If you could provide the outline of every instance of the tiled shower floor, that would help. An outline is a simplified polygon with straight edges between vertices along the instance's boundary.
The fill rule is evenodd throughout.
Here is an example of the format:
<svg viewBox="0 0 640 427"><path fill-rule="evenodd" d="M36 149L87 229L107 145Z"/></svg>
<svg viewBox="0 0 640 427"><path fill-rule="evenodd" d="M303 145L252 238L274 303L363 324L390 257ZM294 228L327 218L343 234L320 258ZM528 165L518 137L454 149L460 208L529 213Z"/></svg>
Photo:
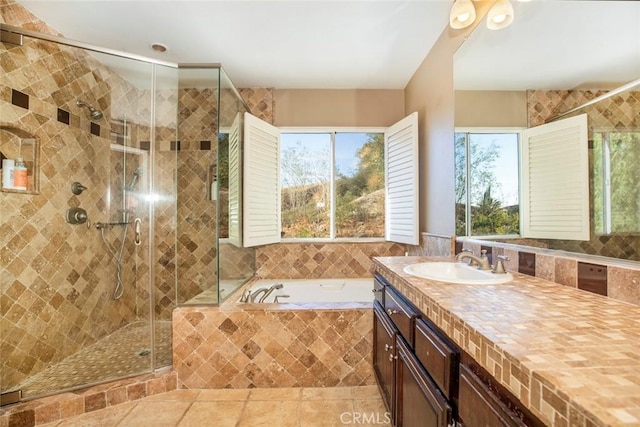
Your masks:
<svg viewBox="0 0 640 427"><path fill-rule="evenodd" d="M87 384L93 384L147 372L151 370L151 357L149 332L150 322L135 322L124 327L104 338L30 378L18 387L22 389L23 397L28 398L56 392ZM171 365L171 321L157 321L156 326L156 367Z"/></svg>

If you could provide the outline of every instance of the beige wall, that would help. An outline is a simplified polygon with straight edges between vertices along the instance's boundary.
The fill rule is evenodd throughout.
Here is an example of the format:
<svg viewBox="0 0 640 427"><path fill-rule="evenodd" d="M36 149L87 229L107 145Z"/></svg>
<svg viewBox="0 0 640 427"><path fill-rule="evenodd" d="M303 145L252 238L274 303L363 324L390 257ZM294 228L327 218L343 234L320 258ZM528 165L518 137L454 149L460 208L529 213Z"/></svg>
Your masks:
<svg viewBox="0 0 640 427"><path fill-rule="evenodd" d="M453 56L455 52L475 26L484 22L483 18L494 0L484 0L475 3L477 14L475 25L463 30L453 30L447 26L427 56L409 82L405 90L405 112L410 113L415 111L419 112L420 168L420 231L443 234L455 234L454 191L454 96L453 73Z"/></svg>
<svg viewBox="0 0 640 427"><path fill-rule="evenodd" d="M274 126L318 126L371 127L390 126L404 117L404 90L368 90L364 89L342 90L289 89L275 89L275 105L276 103Z"/></svg>
<svg viewBox="0 0 640 427"><path fill-rule="evenodd" d="M527 127L527 96L526 91L455 91L455 127Z"/></svg>

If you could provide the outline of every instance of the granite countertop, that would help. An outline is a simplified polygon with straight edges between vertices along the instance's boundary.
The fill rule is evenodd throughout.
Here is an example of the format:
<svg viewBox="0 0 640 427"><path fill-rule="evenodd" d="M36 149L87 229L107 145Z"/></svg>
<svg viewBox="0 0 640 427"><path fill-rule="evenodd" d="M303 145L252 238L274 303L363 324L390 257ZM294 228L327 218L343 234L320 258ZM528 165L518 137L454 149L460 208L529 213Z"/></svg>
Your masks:
<svg viewBox="0 0 640 427"><path fill-rule="evenodd" d="M374 259L374 269L386 278L434 323L452 338L456 344L470 355L548 426L640 426L640 307L558 284L542 279L512 272L515 280L501 285L466 285L446 283L418 278L403 272L404 266L418 262L439 261L443 258L413 257L378 257Z"/></svg>

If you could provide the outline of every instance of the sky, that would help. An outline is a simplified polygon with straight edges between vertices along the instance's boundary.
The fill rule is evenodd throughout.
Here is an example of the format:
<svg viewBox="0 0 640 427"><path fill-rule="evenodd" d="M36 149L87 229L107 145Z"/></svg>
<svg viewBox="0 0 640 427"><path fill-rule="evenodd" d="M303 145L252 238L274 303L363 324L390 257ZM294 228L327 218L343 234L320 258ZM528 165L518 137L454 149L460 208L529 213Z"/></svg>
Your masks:
<svg viewBox="0 0 640 427"><path fill-rule="evenodd" d="M518 139L516 133L506 134L488 134L472 133L472 142L476 142L485 147L493 143L498 147L499 156L495 162L494 172L496 179L500 184L500 189L492 189L492 197L501 201L503 206L509 206L518 204L519 172Z"/></svg>
<svg viewBox="0 0 640 427"><path fill-rule="evenodd" d="M351 176L357 171L358 161L356 154L357 151L368 139L367 133L345 133L336 133L335 162L337 171L346 176ZM331 138L329 133L281 133L281 153L296 146L299 141L303 141L308 148L308 154L313 158L319 159L324 158L329 164L329 157L326 156L330 151Z"/></svg>

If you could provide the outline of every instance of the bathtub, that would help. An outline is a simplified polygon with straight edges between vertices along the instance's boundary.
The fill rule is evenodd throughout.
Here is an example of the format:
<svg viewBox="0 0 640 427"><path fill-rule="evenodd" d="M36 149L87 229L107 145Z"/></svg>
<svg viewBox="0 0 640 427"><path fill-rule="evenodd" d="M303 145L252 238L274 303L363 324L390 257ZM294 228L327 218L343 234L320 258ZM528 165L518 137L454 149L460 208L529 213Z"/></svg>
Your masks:
<svg viewBox="0 0 640 427"><path fill-rule="evenodd" d="M253 295L259 288L269 288L276 284L282 284L284 288L274 290L263 303L274 303L276 296L280 296L278 302L287 303L373 303L373 278L359 279L347 279L261 279L253 283L248 289ZM263 294L256 296L256 304ZM283 295L290 295L284 298Z"/></svg>

